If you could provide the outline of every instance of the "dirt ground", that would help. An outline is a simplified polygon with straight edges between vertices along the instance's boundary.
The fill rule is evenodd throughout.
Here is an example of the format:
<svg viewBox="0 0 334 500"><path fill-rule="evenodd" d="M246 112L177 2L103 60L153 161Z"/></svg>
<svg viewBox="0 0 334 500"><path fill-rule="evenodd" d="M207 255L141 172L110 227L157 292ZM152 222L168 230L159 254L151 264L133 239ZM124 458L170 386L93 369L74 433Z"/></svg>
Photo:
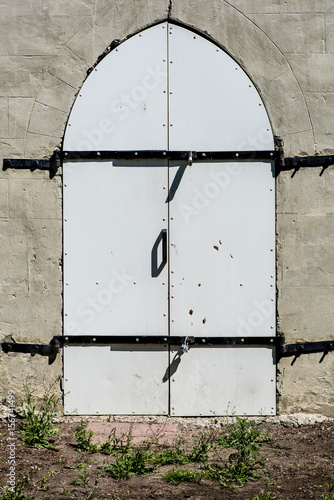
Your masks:
<svg viewBox="0 0 334 500"><path fill-rule="evenodd" d="M303 425L296 428L280 423L267 422L263 423L263 429L268 431L270 440L263 443L260 454L265 464L261 471L261 477L256 481L246 483L242 488L232 489L221 486L218 481L202 480L198 483L183 482L176 486L164 479L163 475L175 466L164 466L147 475L135 476L127 480L115 480L99 467L105 463L109 463L110 457L99 453L77 452L74 434L77 423L56 423L59 432L48 449L37 449L22 445L21 436L16 430L15 436L17 440L15 453L16 471L16 481L23 482L24 494L39 499L79 499L146 500L150 499L227 500L248 500L262 491L272 494L272 498L283 500L334 499L334 492L328 493L334 480L334 422L317 423L312 425ZM9 470L8 423L4 419L0 424L0 476L2 486L6 484ZM206 431L205 427L186 424L178 424L177 433L190 447ZM86 485L75 485L71 484L83 471L77 467L81 463L86 464ZM215 432L225 431L221 424L208 427Z"/></svg>

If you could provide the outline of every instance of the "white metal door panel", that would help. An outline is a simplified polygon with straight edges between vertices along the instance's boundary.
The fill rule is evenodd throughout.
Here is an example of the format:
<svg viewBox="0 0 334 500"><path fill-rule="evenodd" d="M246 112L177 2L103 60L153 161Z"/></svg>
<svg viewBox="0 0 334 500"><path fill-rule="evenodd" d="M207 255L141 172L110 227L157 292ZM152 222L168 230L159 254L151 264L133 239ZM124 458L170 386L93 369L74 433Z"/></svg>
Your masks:
<svg viewBox="0 0 334 500"><path fill-rule="evenodd" d="M167 143L167 32L167 22L143 31L121 44L103 59L89 75L77 98L69 118L68 126L64 141L64 150L71 151L152 149L167 149Z"/></svg>
<svg viewBox="0 0 334 500"><path fill-rule="evenodd" d="M161 230L167 225L168 209L165 201L168 184L167 161L133 161L64 163L64 334L79 335L168 334L167 267L162 263ZM108 347L66 347L64 354L64 373L65 413L78 412L82 414L99 413L168 413L168 386L162 382L168 363L168 347L162 347L158 350L137 348L132 351L127 347L112 346L112 350Z"/></svg>
<svg viewBox="0 0 334 500"><path fill-rule="evenodd" d="M171 335L200 336L273 336L275 331L275 248L275 198L273 168L272 162L258 162L213 162L197 163L190 166L174 162L170 168L170 181L175 191L173 199L170 203L170 241L171 297L170 301ZM228 410L228 405L234 408L237 414L275 413L275 392L274 388L275 370L272 349L264 348L190 348L189 352L181 356L180 364L172 379L171 388L171 408L174 415L223 414ZM180 179L176 189L175 176Z"/></svg>
<svg viewBox="0 0 334 500"><path fill-rule="evenodd" d="M150 334L165 335L167 331L167 266L163 266L160 236L162 229L167 227L167 205L165 201L168 183L167 161L134 161L64 163L64 333L93 335ZM152 256L154 252L160 273L152 273Z"/></svg>
<svg viewBox="0 0 334 500"><path fill-rule="evenodd" d="M231 414L238 415L270 415L275 414L276 401L275 380L276 369L273 349L252 347L220 347L200 348L192 347L188 353L181 354L180 362L171 382L171 414L187 416L200 415L206 416Z"/></svg>
<svg viewBox="0 0 334 500"><path fill-rule="evenodd" d="M139 347L132 349L128 346L119 345L110 347L64 347L64 394L65 414L85 414L89 415L98 414L168 414L168 383L163 382L163 377L168 365L168 358L167 347L162 346L156 349L148 346L144 348Z"/></svg>
<svg viewBox="0 0 334 500"><path fill-rule="evenodd" d="M170 219L171 317L171 334L179 335L238 336L271 336L275 330L275 201L274 180L271 161L234 163L224 162L195 163L190 167L174 162L170 168L170 180L171 184L179 169L185 170L170 205Z"/></svg>
<svg viewBox="0 0 334 500"><path fill-rule="evenodd" d="M169 146L170 150L215 151L268 150L274 149L272 130L264 105L253 83L239 65L227 54L217 46L206 39L189 30L169 24L169 103L170 109Z"/></svg>

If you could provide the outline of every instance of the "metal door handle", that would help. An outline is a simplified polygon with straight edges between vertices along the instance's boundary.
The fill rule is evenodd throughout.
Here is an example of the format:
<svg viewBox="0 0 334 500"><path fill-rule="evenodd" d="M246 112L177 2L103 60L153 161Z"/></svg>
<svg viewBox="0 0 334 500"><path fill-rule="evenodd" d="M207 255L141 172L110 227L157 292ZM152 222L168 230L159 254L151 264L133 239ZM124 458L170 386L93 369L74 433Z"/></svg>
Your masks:
<svg viewBox="0 0 334 500"><path fill-rule="evenodd" d="M163 263L167 263L167 229L163 229L162 232L162 261Z"/></svg>

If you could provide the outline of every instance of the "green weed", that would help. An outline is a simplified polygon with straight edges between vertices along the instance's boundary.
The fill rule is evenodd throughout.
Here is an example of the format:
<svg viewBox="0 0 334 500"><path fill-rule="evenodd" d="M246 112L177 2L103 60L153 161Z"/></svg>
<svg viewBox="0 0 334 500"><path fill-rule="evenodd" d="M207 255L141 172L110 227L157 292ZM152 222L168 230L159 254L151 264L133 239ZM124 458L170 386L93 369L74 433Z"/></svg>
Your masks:
<svg viewBox="0 0 334 500"><path fill-rule="evenodd" d="M19 411L25 420L25 423L20 426L20 431L23 435L23 442L29 446L34 446L37 448L47 448L50 444L50 438L58 433L58 429L54 428L54 422L53 420L56 415L56 411L59 400L59 396L55 393L52 385L46 387L43 394L41 403L37 405L31 383L30 376L25 381L23 386L24 394L24 398Z"/></svg>
<svg viewBox="0 0 334 500"><path fill-rule="evenodd" d="M166 480L171 482L175 485L177 485L181 483L182 482L198 482L202 479L202 474L198 472L191 471L187 469L180 470L178 469L173 469L173 470L167 473L164 477Z"/></svg>
<svg viewBox="0 0 334 500"><path fill-rule="evenodd" d="M271 493L265 493L262 491L257 495L253 496L248 499L251 500L280 500L279 497L276 496Z"/></svg>
<svg viewBox="0 0 334 500"><path fill-rule="evenodd" d="M14 487L14 491L12 491L6 488L3 488L3 492L2 500L33 500L36 498L31 496L26 496L24 493L23 488L21 485L17 485Z"/></svg>
<svg viewBox="0 0 334 500"><path fill-rule="evenodd" d="M81 452L82 451L88 451L92 453L99 451L98 449L98 445L92 443L92 438L94 434L92 430L88 430L87 431L86 424L82 419L75 430L75 437L77 441L77 450Z"/></svg>
<svg viewBox="0 0 334 500"><path fill-rule="evenodd" d="M242 487L247 481L259 479L258 470L264 463L257 458L263 442L269 439L267 434L263 436L258 424L250 422L245 419L236 417L237 421L236 424L230 426L228 434L218 438L218 443L221 448L231 448L236 451L231 453L227 463L220 467L209 467L208 477L219 480L223 486L234 487Z"/></svg>
<svg viewBox="0 0 334 500"><path fill-rule="evenodd" d="M137 449L132 450L131 454L126 453L122 453L116 454L115 461L108 465L103 466L102 469L110 473L113 478L118 479L128 479L130 476L147 474L154 471L154 466L148 464L148 454L144 451L139 448L135 448Z"/></svg>
<svg viewBox="0 0 334 500"><path fill-rule="evenodd" d="M47 483L50 477L54 477L55 472L54 470L50 470L50 473L46 476L43 477L41 481L41 485L39 489L42 491L47 491L50 489L50 485L48 484Z"/></svg>
<svg viewBox="0 0 334 500"><path fill-rule="evenodd" d="M87 486L90 480L89 476L87 474L87 467L85 464L81 464L81 467L82 473L78 476L70 483L71 485L82 486Z"/></svg>

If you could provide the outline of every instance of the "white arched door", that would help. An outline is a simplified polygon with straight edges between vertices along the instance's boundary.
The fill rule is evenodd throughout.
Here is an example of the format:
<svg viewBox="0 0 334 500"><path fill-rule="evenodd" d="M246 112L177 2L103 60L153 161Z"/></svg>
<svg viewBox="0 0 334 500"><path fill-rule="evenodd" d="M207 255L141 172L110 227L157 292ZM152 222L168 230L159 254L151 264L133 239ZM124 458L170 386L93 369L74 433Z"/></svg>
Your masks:
<svg viewBox="0 0 334 500"><path fill-rule="evenodd" d="M170 414L174 415L269 414L275 413L275 353L269 342L249 341L255 338L267 339L275 335L275 210L273 133L263 104L252 82L232 58L214 44L190 30L167 22L143 31L121 44L102 60L87 78L71 112L64 140L64 335L69 338L90 339L87 346L70 343L64 348L64 392L66 413L93 414ZM211 338L239 338L235 345L205 344ZM173 338L188 337L189 351L173 343ZM157 337L157 343L144 343L141 336ZM202 337L203 345L190 345L193 337ZM107 336L118 336L117 343L108 342ZM139 336L130 342L128 336Z"/></svg>

